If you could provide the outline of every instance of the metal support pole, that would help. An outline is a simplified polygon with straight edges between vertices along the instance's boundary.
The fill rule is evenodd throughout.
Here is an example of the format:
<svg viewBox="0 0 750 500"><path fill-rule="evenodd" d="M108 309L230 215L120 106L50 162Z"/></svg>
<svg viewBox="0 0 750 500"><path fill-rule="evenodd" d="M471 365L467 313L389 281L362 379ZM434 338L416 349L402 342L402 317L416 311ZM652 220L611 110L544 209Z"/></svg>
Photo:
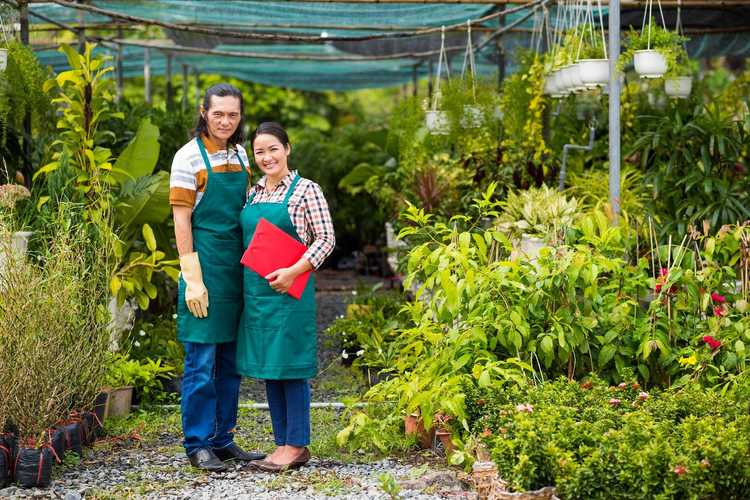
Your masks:
<svg viewBox="0 0 750 500"><path fill-rule="evenodd" d="M22 145L23 157L22 170L24 174L24 180L27 187L31 187L31 181L33 174L33 168L31 162L31 145L32 141L31 118L31 110L27 108L23 122L23 138ZM30 44L29 33L28 0L20 0L18 4L19 12L21 42L29 47Z"/></svg>
<svg viewBox="0 0 750 500"><path fill-rule="evenodd" d="M418 94L418 75L417 66L419 65L414 65L412 69L412 79L413 87L412 96L416 98Z"/></svg>
<svg viewBox="0 0 750 500"><path fill-rule="evenodd" d="M505 78L505 52L502 43L503 37L497 37L495 41L496 47L498 54L497 60L498 74L498 90L502 90L502 85ZM503 15L498 18L499 26L501 29L505 24L505 16Z"/></svg>
<svg viewBox="0 0 750 500"><path fill-rule="evenodd" d="M620 211L620 175L621 153L620 104L621 93L620 82L620 76L617 70L616 66L620 51L620 0L610 0L609 5L609 60L610 70L609 93L609 197L615 224L617 224Z"/></svg>
<svg viewBox="0 0 750 500"><path fill-rule="evenodd" d="M147 105L152 105L151 81L150 52L150 48L144 48L144 66L143 70L144 74L144 100Z"/></svg>
<svg viewBox="0 0 750 500"><path fill-rule="evenodd" d="M124 83L123 66L123 48L121 44L117 44L117 48L116 75L116 101L120 101L123 96ZM121 30L118 30L118 37L121 38Z"/></svg>
<svg viewBox="0 0 750 500"><path fill-rule="evenodd" d="M78 28L78 51L80 54L84 54L86 41L85 32L85 28ZM85 11L79 10L77 14L79 26L85 26ZM81 4L85 3L85 0L77 0L77 3Z"/></svg>
<svg viewBox="0 0 750 500"><path fill-rule="evenodd" d="M168 111L173 109L174 105L174 100L172 80L172 68L173 56L171 53L167 53L166 58L166 108Z"/></svg>
<svg viewBox="0 0 750 500"><path fill-rule="evenodd" d="M187 111L188 103L188 93L189 89L188 76L188 65L182 63L182 90L181 107L183 112Z"/></svg>
<svg viewBox="0 0 750 500"><path fill-rule="evenodd" d="M196 109L200 111L201 101L201 82L200 73L196 67L194 67L195 89L195 93Z"/></svg>

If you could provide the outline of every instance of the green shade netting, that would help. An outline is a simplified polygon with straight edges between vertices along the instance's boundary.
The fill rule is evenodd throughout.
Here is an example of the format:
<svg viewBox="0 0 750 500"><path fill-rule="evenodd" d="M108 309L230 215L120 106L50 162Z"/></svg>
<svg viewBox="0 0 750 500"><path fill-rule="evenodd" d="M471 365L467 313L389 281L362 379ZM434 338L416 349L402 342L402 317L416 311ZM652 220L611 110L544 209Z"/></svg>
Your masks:
<svg viewBox="0 0 750 500"><path fill-rule="evenodd" d="M91 0L89 4L119 13L177 24L192 25L198 24L218 29L245 30L267 33L299 33L318 36L325 32L329 38L393 33L382 28L386 26L408 30L461 23L487 15L496 7L486 4L385 4L298 2L171 0L130 1L122 0ZM342 90L400 85L409 82L414 76L421 77L428 75L430 64L412 57L371 61L327 61L268 59L175 53L173 72L179 75L182 63L201 73L217 73L265 84L309 90ZM166 29L166 35L178 45L233 51L258 52L271 55L282 53L291 54L390 56L439 50L440 34L361 41L332 41L324 43L266 43L246 39ZM737 32L694 36L687 46L692 57L750 54L750 34ZM30 4L31 12L41 14L64 23L94 23L112 21L108 17L79 11L50 3ZM682 17L685 27L723 27L735 25L743 16L728 17L722 10L683 9ZM501 39L508 73L513 67L518 51L530 46L530 33L506 33ZM125 77L141 76L143 72L143 48L126 46L123 50L123 73ZM477 72L481 75L491 75L497 72L497 53L494 41L477 55ZM43 63L59 71L68 66L61 53L40 51ZM163 75L167 69L161 50L150 50L152 75ZM640 24L642 9L623 9L623 27ZM446 46L461 48L466 44L466 32L450 32L446 38ZM541 24L542 17L540 13L516 26L528 30ZM451 54L454 73L460 73L463 51L459 50ZM527 15L528 9L504 16L503 24L508 25ZM664 9L667 26L674 26L675 9ZM488 34L474 31L473 41L476 47ZM501 22L496 18L484 23L485 27L498 28ZM557 14L556 7L548 10L550 23L554 24ZM32 23L46 23L32 15ZM607 8L602 13L607 24ZM747 8L736 11L745 15ZM336 27L354 27L345 30Z"/></svg>
<svg viewBox="0 0 750 500"><path fill-rule="evenodd" d="M411 81L413 73L412 60L369 61L361 62L286 61L271 59L237 58L202 55L176 55L173 61L173 73L178 76L181 72L181 65L185 64L204 74L217 73L263 84L312 91L332 90L346 90L382 87ZM232 50L261 51L274 53L310 53L335 55L340 52L330 46L265 45L259 46L249 45L245 46L231 46ZM123 76L127 78L143 76L144 48L123 46ZM57 72L69 69L65 55L56 50L44 50L37 53L41 63ZM150 55L151 75L164 75L166 71L166 58L158 51L151 50ZM478 62L476 71L481 75L492 75L496 70L496 66ZM96 52L112 56L110 64L114 65L116 50L98 45ZM456 75L460 74L463 55L453 57L451 63ZM417 67L417 77L425 77L428 72L428 64Z"/></svg>

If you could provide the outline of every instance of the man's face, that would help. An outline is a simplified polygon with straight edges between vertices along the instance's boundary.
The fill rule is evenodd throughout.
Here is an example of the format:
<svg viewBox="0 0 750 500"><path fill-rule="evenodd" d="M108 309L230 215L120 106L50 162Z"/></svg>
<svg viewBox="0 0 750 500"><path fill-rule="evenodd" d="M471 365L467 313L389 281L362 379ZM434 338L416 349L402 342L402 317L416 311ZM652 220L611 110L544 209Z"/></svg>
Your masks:
<svg viewBox="0 0 750 500"><path fill-rule="evenodd" d="M239 97L231 96L225 96L221 97L216 95L210 97L209 109L202 111L206 120L210 137L226 142L235 132L240 122L241 116L241 109Z"/></svg>

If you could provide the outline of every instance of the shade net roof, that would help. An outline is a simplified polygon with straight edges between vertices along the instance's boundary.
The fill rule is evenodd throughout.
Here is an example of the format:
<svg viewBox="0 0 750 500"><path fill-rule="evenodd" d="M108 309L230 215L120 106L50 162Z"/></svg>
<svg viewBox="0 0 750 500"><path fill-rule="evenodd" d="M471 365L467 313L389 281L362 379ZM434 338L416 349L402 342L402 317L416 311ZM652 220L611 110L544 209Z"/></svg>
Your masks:
<svg viewBox="0 0 750 500"><path fill-rule="evenodd" d="M264 57L239 57L173 52L174 72L178 73L182 64L202 73L218 73L264 84L308 90L342 90L399 85L429 74L441 45L440 33L414 34L416 30L461 24L515 6L509 5L496 7L489 4L445 4L339 3L267 1L133 0L90 0L87 4L110 11L111 16L82 11L53 3L30 4L31 23L49 24L42 16L67 25L107 23L139 24L138 20L118 18L122 14L144 20L141 24L157 21L180 26L165 29L161 45L170 44L185 48L259 54ZM730 32L693 35L687 47L692 57L705 57L719 55L745 56L750 54L750 25L750 10L746 7L719 7L708 9L682 9L681 18L685 30L719 28ZM534 42L533 28L541 26L541 9L529 18L530 8L507 14L502 23L515 29L487 43L477 53L477 74L487 76L497 73L498 44L505 50L507 69L512 70L514 57L518 50ZM467 31L448 31L444 45L449 48L454 73L460 72L467 39ZM123 46L123 76L130 77L143 75L144 51L143 47ZM228 35L228 31L250 33L326 37L313 41L261 41ZM480 46L501 23L496 17L475 26L472 41L474 47ZM59 71L67 67L65 57L57 51L39 51L41 61ZM167 66L163 50L150 49L151 75L164 74ZM641 26L643 12L639 8L622 11L622 27ZM674 27L677 10L664 8L666 26ZM323 61L304 58L353 57L388 59ZM198 33L183 30L179 27L209 27L216 33ZM340 40L341 37L373 37L379 38L362 40ZM548 9L550 23L556 16L556 6ZM99 49L115 55L116 50L103 44ZM285 55L299 56L300 60L284 59ZM607 24L605 7L603 15Z"/></svg>

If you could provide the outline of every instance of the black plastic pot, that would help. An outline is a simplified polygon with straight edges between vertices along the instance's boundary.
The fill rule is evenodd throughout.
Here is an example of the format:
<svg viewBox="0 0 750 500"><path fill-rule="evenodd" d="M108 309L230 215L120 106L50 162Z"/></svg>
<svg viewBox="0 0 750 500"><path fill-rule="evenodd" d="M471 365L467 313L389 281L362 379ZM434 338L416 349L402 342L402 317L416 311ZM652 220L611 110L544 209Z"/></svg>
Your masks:
<svg viewBox="0 0 750 500"><path fill-rule="evenodd" d="M87 432L86 435L86 440L85 444L90 445L99 437L102 435L103 429L102 424L101 426L102 420L93 412L87 412L82 412L81 416L82 420L85 424Z"/></svg>
<svg viewBox="0 0 750 500"><path fill-rule="evenodd" d="M83 457L82 447L83 443L83 430L80 422L72 422L61 426L65 436L65 447L66 451L71 451L78 454L80 458Z"/></svg>
<svg viewBox="0 0 750 500"><path fill-rule="evenodd" d="M21 487L27 488L38 487L43 488L49 486L51 479L52 469L54 461L53 453L50 448L48 446L40 448L20 448L16 459L14 468L15 472L15 478Z"/></svg>
<svg viewBox="0 0 750 500"><path fill-rule="evenodd" d="M61 463L63 457L66 450L66 439L65 432L62 428L54 427L50 429L49 428L48 433L49 443L54 451L55 458L57 463Z"/></svg>
<svg viewBox="0 0 750 500"><path fill-rule="evenodd" d="M13 479L13 468L17 452L17 439L13 434L5 433L0 435L0 488L7 486Z"/></svg>

